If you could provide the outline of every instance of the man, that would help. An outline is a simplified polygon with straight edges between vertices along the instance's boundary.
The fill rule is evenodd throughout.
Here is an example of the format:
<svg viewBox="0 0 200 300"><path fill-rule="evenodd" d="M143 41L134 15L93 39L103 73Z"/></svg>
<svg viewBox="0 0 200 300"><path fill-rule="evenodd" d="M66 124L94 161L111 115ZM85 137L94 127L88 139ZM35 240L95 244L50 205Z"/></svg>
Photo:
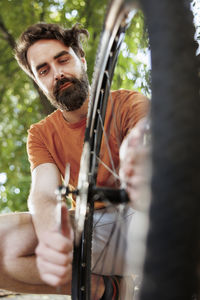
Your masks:
<svg viewBox="0 0 200 300"><path fill-rule="evenodd" d="M3 216L4 228L1 233L4 238L2 254L2 280L8 282L2 287L26 292L33 292L35 285L38 293L56 293L54 287L61 286L61 291L70 294L70 289L72 256L73 246L73 232L69 221L67 209L64 205L62 209L63 221L61 232L57 223L55 189L60 185L67 162L71 164L70 184L76 187L78 178L79 165L85 129L89 95L89 84L86 72L87 68L84 52L81 43L81 38L88 35L87 31L76 25L71 29L64 29L58 25L41 23L29 27L22 35L15 50L15 56L20 66L35 82L57 109L55 112L40 122L32 126L29 131L27 147L32 173L32 184L28 201L31 214L22 214ZM135 92L121 90L113 92L111 96L113 104L108 105L105 123L111 125L112 131L109 140L114 157L114 163L117 170L119 166L119 146L125 136L148 111L148 102L145 97ZM99 288L97 296L92 289L92 293L99 299L112 299L114 291L113 286L115 279L110 279L110 286L104 277L92 275L93 282L98 281ZM103 239L104 245L106 242L105 237L108 231L101 225L98 229L94 228L93 251L93 261L102 248L99 242ZM97 180L98 185L113 185L112 179L108 171L100 164ZM104 141L101 152L101 160L107 163L109 155ZM121 261L123 257L123 247L121 247L118 263L119 269L115 275L120 275L121 269ZM118 115L115 123L112 119L112 106ZM108 269L103 272L104 275L112 275L108 265ZM94 273L101 274L100 269L94 268ZM126 216L127 220L132 218L133 212ZM115 130L116 126L120 133L117 137ZM112 217L113 212L105 216ZM35 259L35 252L37 259L37 267ZM30 273L27 269L31 266ZM18 238L16 242L16 234L18 234Z"/></svg>

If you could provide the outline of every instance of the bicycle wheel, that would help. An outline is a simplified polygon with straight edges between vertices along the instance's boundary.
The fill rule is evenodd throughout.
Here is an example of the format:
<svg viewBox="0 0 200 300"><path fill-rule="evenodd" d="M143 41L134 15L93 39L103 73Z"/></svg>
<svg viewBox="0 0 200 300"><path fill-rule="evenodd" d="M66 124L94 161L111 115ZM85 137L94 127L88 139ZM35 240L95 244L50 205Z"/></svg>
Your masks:
<svg viewBox="0 0 200 300"><path fill-rule="evenodd" d="M143 279L139 300L163 299L191 299L197 291L197 269L199 254L199 233L200 195L199 183L200 173L200 145L199 141L200 131L200 116L199 82L197 74L197 60L195 55L196 47L194 40L194 29L189 2L182 0L178 1L168 0L157 1L141 0L146 19L149 32L152 55L152 110L151 114L152 120L152 162L153 166L152 189L152 201L150 209L150 225L147 239L146 256L144 264Z"/></svg>
<svg viewBox="0 0 200 300"><path fill-rule="evenodd" d="M106 264L106 255L110 250L111 245L110 241L115 234L116 238L115 250L119 243L124 243L123 237L119 239L122 221L123 217L125 221L123 226L125 226L126 220L129 216L126 205L117 205L114 209L115 218L110 229L108 240L99 257L95 257L95 262L91 263L92 233L106 216L108 207L109 214L111 215L111 205L106 205L106 214L104 207L100 215L95 214L95 220L93 221L94 204L95 200L102 201L107 203L128 203L128 198L124 190L119 188L119 177L109 147L110 136L109 135L109 130L111 126L115 126L115 118L113 114L112 120L106 120L106 110L109 105L113 111L113 101L114 96L109 96L112 79L121 44L122 44L126 29L130 21L130 17L129 13L133 10L133 3L121 0L115 0L110 3L104 24L96 60L90 97L90 101L86 129L84 146L80 166L78 189L78 195L76 199L75 228L75 238L72 289L72 299L90 299L90 272L107 275L107 271L103 268ZM112 186L116 188L101 187L97 186L98 174L98 167L100 164L111 174L109 178L113 179ZM107 166L101 158L102 148L107 150L110 161ZM112 273L115 273L114 261L112 267ZM117 140L117 145L121 142ZM95 252L93 248L93 257ZM117 249L115 255L117 256Z"/></svg>

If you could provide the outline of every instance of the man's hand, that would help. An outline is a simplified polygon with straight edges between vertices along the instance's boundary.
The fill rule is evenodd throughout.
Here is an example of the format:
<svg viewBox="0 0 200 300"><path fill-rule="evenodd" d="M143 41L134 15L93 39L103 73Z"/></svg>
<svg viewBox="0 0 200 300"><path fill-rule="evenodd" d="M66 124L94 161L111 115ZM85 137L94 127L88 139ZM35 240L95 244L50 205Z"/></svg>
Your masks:
<svg viewBox="0 0 200 300"><path fill-rule="evenodd" d="M125 184L127 192L132 203L132 206L136 209L142 210L146 208L147 203L150 198L150 194L149 190L148 185L150 178L150 159L149 161L150 146L145 142L147 126L147 119L143 119L138 122L136 126L132 129L124 140L120 148L120 168L119 175L122 183Z"/></svg>
<svg viewBox="0 0 200 300"><path fill-rule="evenodd" d="M60 286L67 283L71 280L72 274L73 245L73 232L71 227L67 208L63 204L61 213L62 217L62 225L60 231L57 227L54 231L48 231L43 233L40 237L39 243L36 249L36 257L37 264L41 279L48 284L52 286Z"/></svg>

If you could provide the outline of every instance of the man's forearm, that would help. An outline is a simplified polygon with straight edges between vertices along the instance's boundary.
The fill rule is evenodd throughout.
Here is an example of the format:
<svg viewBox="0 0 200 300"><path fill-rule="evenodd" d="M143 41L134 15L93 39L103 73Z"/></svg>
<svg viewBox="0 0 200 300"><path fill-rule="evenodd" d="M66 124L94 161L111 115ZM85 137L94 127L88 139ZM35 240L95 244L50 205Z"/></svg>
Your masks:
<svg viewBox="0 0 200 300"><path fill-rule="evenodd" d="M59 229L58 216L57 203L56 198L53 194L52 197L44 195L39 194L41 195L31 194L30 195L28 201L28 207L32 215L33 221L35 228L38 237L46 231L50 231L54 230Z"/></svg>

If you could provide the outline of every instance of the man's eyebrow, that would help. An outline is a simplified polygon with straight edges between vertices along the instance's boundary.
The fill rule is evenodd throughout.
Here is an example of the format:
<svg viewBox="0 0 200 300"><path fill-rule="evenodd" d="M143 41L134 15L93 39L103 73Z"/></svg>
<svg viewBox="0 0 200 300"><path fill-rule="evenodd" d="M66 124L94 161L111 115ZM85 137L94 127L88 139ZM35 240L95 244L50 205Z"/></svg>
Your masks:
<svg viewBox="0 0 200 300"><path fill-rule="evenodd" d="M69 54L69 52L65 50L62 51L56 54L53 58L56 59L64 55ZM38 71L42 68L48 64L45 62L41 64L39 64L36 68L37 72Z"/></svg>
<svg viewBox="0 0 200 300"><path fill-rule="evenodd" d="M54 59L56 59L64 55L69 54L69 52L65 50L64 50L60 52L54 56Z"/></svg>
<svg viewBox="0 0 200 300"><path fill-rule="evenodd" d="M48 64L46 62L41 64L40 63L37 67L36 65L36 70L38 71L42 68Z"/></svg>

